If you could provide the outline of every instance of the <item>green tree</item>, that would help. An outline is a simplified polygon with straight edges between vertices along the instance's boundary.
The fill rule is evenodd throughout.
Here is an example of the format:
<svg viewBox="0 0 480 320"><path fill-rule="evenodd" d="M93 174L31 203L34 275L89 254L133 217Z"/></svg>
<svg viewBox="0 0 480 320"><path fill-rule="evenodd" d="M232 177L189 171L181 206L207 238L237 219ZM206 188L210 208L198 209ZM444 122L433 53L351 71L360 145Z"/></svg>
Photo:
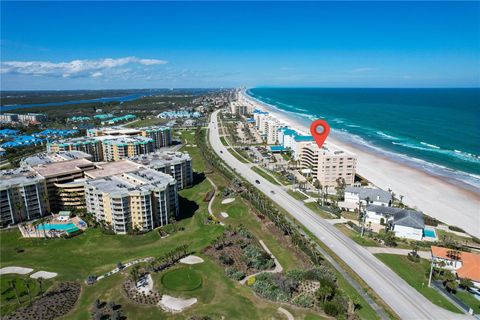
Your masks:
<svg viewBox="0 0 480 320"><path fill-rule="evenodd" d="M322 302L322 304L325 304L328 299L333 296L334 292L334 288L331 286L325 283L324 283L316 290L315 295L318 300Z"/></svg>

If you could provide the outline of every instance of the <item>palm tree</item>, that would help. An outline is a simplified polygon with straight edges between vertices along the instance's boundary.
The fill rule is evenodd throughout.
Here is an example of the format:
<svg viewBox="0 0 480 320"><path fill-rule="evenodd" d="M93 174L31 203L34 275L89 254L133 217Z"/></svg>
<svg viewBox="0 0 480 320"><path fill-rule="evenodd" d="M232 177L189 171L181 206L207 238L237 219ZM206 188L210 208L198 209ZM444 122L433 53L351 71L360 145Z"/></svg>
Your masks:
<svg viewBox="0 0 480 320"><path fill-rule="evenodd" d="M323 187L321 183L317 178L314 182L314 187L317 189L318 193L318 198L317 202L320 202L321 196L321 190L323 190ZM323 206L323 203L322 204Z"/></svg>
<svg viewBox="0 0 480 320"><path fill-rule="evenodd" d="M139 271L140 267L137 265L136 265L132 267L130 271L130 275L135 285L136 288L137 286L137 282L139 278Z"/></svg>
<svg viewBox="0 0 480 320"><path fill-rule="evenodd" d="M318 300L321 300L323 304L325 304L327 300L334 292L334 288L324 283L321 286L315 293L316 296Z"/></svg>
<svg viewBox="0 0 480 320"><path fill-rule="evenodd" d="M39 292L40 294L43 293L43 280L45 280L41 277L37 278L36 280L39 286Z"/></svg>
<svg viewBox="0 0 480 320"><path fill-rule="evenodd" d="M9 285L11 289L15 292L15 294L17 301L18 305L20 305L19 295L18 294L17 281L18 280L14 279L10 281L9 280Z"/></svg>
<svg viewBox="0 0 480 320"><path fill-rule="evenodd" d="M31 291L32 285L32 281L28 278L27 278L25 279L24 280L24 284L26 289L27 289L29 300L29 304L30 306L32 302Z"/></svg>

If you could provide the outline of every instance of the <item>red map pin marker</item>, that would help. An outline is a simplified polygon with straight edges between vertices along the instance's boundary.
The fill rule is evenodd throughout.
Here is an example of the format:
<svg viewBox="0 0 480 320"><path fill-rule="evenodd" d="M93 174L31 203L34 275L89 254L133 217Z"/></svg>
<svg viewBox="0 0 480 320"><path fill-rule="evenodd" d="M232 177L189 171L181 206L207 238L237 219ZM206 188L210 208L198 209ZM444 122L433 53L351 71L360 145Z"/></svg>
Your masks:
<svg viewBox="0 0 480 320"><path fill-rule="evenodd" d="M330 130L330 127L326 121L321 119L313 122L312 123L310 127L310 131L318 146L321 148L329 134Z"/></svg>

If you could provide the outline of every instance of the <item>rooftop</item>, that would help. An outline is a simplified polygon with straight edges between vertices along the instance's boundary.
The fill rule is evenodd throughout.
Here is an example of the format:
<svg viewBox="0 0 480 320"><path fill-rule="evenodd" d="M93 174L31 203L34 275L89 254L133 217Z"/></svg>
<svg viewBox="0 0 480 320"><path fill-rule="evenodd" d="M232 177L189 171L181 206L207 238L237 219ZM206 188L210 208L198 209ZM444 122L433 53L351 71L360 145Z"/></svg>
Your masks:
<svg viewBox="0 0 480 320"><path fill-rule="evenodd" d="M137 170L143 166L132 161L124 160L119 160L119 161L97 164L96 169L85 172L85 176L92 179L106 177L123 173L132 171Z"/></svg>
<svg viewBox="0 0 480 320"><path fill-rule="evenodd" d="M82 172L86 170L90 170L94 168L94 164L90 161L86 159L76 159L72 160L51 163L49 164L41 164L37 166L32 167L37 173L46 178L52 177L65 174L71 173Z"/></svg>
<svg viewBox="0 0 480 320"><path fill-rule="evenodd" d="M296 136L295 136L294 140L298 142L309 141L314 141L314 138L311 136L306 136L298 135Z"/></svg>
<svg viewBox="0 0 480 320"><path fill-rule="evenodd" d="M400 208L382 206L374 205L367 206L367 211L371 211L383 215L393 216L394 220L393 219L393 224L397 225L406 226L419 229L423 229L424 225L423 214L417 211Z"/></svg>
<svg viewBox="0 0 480 320"><path fill-rule="evenodd" d="M35 166L43 164L48 164L56 162L66 161L76 159L86 159L90 160L92 157L91 155L81 151L62 151L55 153L39 153L26 158L22 159L22 164L30 165L31 166Z"/></svg>
<svg viewBox="0 0 480 320"><path fill-rule="evenodd" d="M356 187L352 186L348 186L345 188L345 192L347 192L354 193L359 195L360 200L366 200L366 198L368 198L372 201L380 201L386 203L388 203L391 199L391 194L387 191L381 189L373 188Z"/></svg>
<svg viewBox="0 0 480 320"><path fill-rule="evenodd" d="M134 144L146 144L149 142L153 142L153 139L141 136L102 136L98 137L95 137L102 141L103 144L117 145Z"/></svg>
<svg viewBox="0 0 480 320"><path fill-rule="evenodd" d="M309 148L313 151L318 152L324 155L332 156L336 156L343 155L355 157L356 155L353 153L341 147L331 143L325 142L320 149L317 144L317 143L312 141L312 142L304 146ZM310 136L309 136L312 140L314 138ZM298 142L297 138L294 140Z"/></svg>
<svg viewBox="0 0 480 320"><path fill-rule="evenodd" d="M165 151L157 151L157 152L131 157L128 159L130 160L143 165L148 166L153 166L153 167L161 165L161 166L172 163L186 161L191 160L190 156L186 153L181 152Z"/></svg>
<svg viewBox="0 0 480 320"><path fill-rule="evenodd" d="M456 270L457 274L460 278L467 278L473 281L480 282L480 255L474 253L459 251L456 252L459 253L457 260L462 261L462 266ZM449 260L453 260L451 249L442 247L432 246L431 248L432 256L435 257Z"/></svg>
<svg viewBox="0 0 480 320"><path fill-rule="evenodd" d="M0 189L7 189L13 186L18 185L27 185L33 183L37 183L40 181L44 180L44 178L40 176L34 171L29 168L16 168L18 169L6 170L0 170Z"/></svg>
<svg viewBox="0 0 480 320"><path fill-rule="evenodd" d="M168 184L175 183L175 179L170 176L148 168L141 168L135 171L115 175L92 180L87 180L85 183L86 187L93 187L98 192L107 193L111 196L125 196L129 194L147 193L159 189L164 189Z"/></svg>

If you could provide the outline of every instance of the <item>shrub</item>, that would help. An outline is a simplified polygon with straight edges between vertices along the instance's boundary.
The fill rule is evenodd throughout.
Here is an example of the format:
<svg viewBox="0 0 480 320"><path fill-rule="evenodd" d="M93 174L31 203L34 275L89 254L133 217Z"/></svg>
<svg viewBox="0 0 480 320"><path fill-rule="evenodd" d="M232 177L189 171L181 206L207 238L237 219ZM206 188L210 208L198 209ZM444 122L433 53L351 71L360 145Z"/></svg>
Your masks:
<svg viewBox="0 0 480 320"><path fill-rule="evenodd" d="M340 313L339 311L339 307L334 303L330 302L326 302L323 306L323 309L324 311L327 315L335 317L336 316Z"/></svg>
<svg viewBox="0 0 480 320"><path fill-rule="evenodd" d="M262 250L256 245L251 244L244 248L244 253L248 260L248 264L249 266L259 270L263 270L271 268L274 266L274 261L269 254Z"/></svg>
<svg viewBox="0 0 480 320"><path fill-rule="evenodd" d="M233 267L227 267L225 270L225 274L230 278L238 281L244 278L245 277L245 273L241 271L239 271Z"/></svg>
<svg viewBox="0 0 480 320"><path fill-rule="evenodd" d="M308 308L312 306L313 306L314 300L311 295L305 293L301 293L301 294L294 298L292 302L294 304L300 307Z"/></svg>
<svg viewBox="0 0 480 320"><path fill-rule="evenodd" d="M301 281L305 280L305 275L304 271L296 269L292 270L290 270L286 272L286 277L297 281Z"/></svg>
<svg viewBox="0 0 480 320"><path fill-rule="evenodd" d="M456 226L449 226L448 229L454 231L464 233L466 232L462 229Z"/></svg>
<svg viewBox="0 0 480 320"><path fill-rule="evenodd" d="M439 222L435 218L425 215L423 215L424 221L425 224L427 225L434 226L438 226Z"/></svg>
<svg viewBox="0 0 480 320"><path fill-rule="evenodd" d="M246 282L248 286L252 286L256 281L256 277L254 276L250 276L252 277L248 278L247 282Z"/></svg>
<svg viewBox="0 0 480 320"><path fill-rule="evenodd" d="M233 265L234 263L234 261L232 257L226 254L222 254L219 258L221 262L225 265Z"/></svg>

